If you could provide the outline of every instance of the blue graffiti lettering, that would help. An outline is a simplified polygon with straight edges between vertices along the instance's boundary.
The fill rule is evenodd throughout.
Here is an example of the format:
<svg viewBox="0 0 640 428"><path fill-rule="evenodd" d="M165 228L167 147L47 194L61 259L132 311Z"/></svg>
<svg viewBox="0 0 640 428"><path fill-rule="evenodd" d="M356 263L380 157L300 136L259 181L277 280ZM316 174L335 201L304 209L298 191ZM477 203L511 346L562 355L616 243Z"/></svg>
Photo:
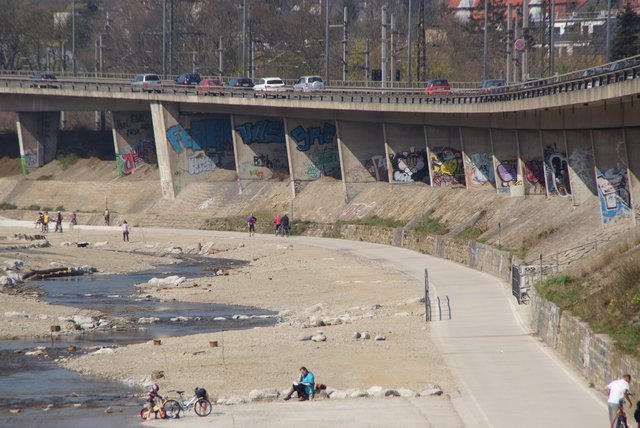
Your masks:
<svg viewBox="0 0 640 428"><path fill-rule="evenodd" d="M285 139L283 121L262 120L255 123L251 123L247 122L234 128L240 135L244 144L249 145L253 143L262 143L266 144L271 143L284 143Z"/></svg>
<svg viewBox="0 0 640 428"><path fill-rule="evenodd" d="M290 132L290 136L294 139L297 145L296 150L303 152L308 151L311 146L317 141L319 145L331 143L335 142L336 132L336 126L330 123L325 122L322 128L320 127L310 127L305 130L305 128L301 126L296 127Z"/></svg>
<svg viewBox="0 0 640 428"><path fill-rule="evenodd" d="M228 116L225 117L193 121L191 123L191 132L192 138L196 141L199 146L208 151L219 152L232 149L232 140L230 120Z"/></svg>
<svg viewBox="0 0 640 428"><path fill-rule="evenodd" d="M184 128L181 125L177 124L169 128L166 132L167 137L173 149L177 153L181 153L184 147L186 149L201 150L200 145L194 141Z"/></svg>

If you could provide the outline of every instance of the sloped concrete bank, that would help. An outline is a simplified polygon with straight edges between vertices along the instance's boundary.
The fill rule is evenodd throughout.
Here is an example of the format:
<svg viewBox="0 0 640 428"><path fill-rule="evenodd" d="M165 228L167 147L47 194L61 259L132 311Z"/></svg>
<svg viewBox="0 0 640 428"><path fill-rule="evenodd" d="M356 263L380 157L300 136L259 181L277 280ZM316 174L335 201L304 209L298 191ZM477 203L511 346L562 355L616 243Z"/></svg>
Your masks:
<svg viewBox="0 0 640 428"><path fill-rule="evenodd" d="M531 313L530 326L542 341L555 350L595 388L602 390L609 382L625 373L629 373L635 378L640 375L640 361L615 349L613 340L607 335L594 333L587 324L571 314L537 295L533 288L531 302ZM326 236L398 246L460 263L476 270L488 273L508 283L511 278L511 265L514 260L511 254L474 241L467 242L443 236L426 235L400 229L354 225L313 225L306 230L305 234L316 236Z"/></svg>

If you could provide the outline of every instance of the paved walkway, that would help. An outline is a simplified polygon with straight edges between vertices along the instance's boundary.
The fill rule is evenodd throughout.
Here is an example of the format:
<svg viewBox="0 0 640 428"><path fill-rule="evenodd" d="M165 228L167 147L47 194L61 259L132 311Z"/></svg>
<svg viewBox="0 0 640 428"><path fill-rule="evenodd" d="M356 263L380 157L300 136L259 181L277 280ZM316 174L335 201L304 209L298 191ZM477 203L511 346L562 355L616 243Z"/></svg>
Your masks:
<svg viewBox="0 0 640 428"><path fill-rule="evenodd" d="M526 325L526 307L517 307L506 284L491 276L451 262L399 248L363 242L305 237L289 237L290 242L350 252L409 274L422 282L425 268L429 271L431 297L450 297L453 320L431 322L434 342L439 346L459 385L459 391L446 391L451 397L450 401L442 398L335 400L326 400L307 403L258 403L235 406L216 406L214 415L208 418L186 417L180 420L144 422L149 426L174 426L202 427L212 425L223 427L287 427L299 424L309 427L516 427L573 427L588 428L604 427L607 415L604 395L587 387L587 382L561 361L557 354L531 335ZM192 234L198 238L221 236L247 237L244 233L180 230L181 234ZM271 236L257 235L255 239L276 239ZM144 229L149 232L162 229Z"/></svg>

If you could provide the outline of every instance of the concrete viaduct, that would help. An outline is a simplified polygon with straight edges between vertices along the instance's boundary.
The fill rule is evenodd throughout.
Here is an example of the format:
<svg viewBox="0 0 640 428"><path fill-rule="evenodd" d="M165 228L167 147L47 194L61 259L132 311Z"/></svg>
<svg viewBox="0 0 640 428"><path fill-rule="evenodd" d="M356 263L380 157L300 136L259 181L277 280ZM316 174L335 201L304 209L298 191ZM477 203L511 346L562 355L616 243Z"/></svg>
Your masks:
<svg viewBox="0 0 640 428"><path fill-rule="evenodd" d="M535 195L566 198L576 205L597 194L604 228L635 225L640 197L640 78L627 78L612 84L583 86L577 91L558 86L540 96L524 92L515 96L446 98L427 103L424 96L365 96L354 94L286 97L282 99L256 98L252 95L207 97L193 93L132 93L130 89L76 84L52 88L0 85L0 111L18 112L17 129L24 175L55 158L61 111L105 111L110 113L118 174L131 174L143 163L158 163L163 198L172 199L191 182L198 181L217 168L236 170L239 182L270 179L276 174L289 175L293 197L310 182L327 175L343 181L345 201L358 193L364 184L377 181L396 183L420 182L433 186L463 186L469 191L493 191L510 198Z"/></svg>

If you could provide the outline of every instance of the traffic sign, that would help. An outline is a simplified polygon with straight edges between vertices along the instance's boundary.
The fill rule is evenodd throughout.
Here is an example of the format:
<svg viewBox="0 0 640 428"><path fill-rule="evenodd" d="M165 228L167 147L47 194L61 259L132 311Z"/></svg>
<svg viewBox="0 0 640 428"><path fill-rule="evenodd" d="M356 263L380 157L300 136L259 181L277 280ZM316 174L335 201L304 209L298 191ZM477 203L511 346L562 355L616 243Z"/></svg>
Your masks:
<svg viewBox="0 0 640 428"><path fill-rule="evenodd" d="M516 39L514 43L514 46L517 51L523 51L525 48L525 40L521 38L517 39Z"/></svg>

